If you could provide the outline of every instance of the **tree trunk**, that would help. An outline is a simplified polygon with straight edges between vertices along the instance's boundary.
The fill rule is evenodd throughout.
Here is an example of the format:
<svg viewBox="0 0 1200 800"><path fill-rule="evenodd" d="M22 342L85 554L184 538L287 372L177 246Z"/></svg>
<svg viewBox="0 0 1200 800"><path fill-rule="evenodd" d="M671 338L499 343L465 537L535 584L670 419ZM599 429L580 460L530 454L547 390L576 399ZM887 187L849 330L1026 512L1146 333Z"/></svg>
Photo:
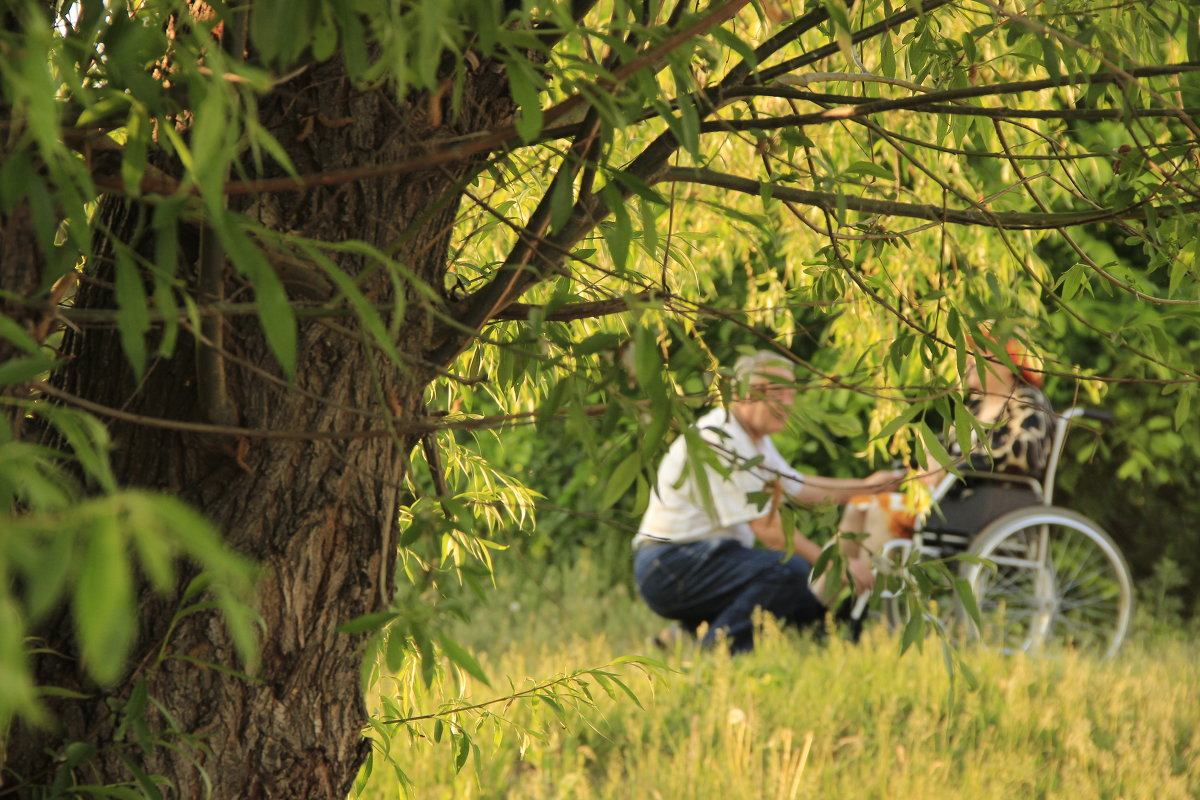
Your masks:
<svg viewBox="0 0 1200 800"><path fill-rule="evenodd" d="M122 485L162 489L184 498L220 527L231 546L260 563L261 665L253 682L201 665L200 661L239 668L231 642L216 614L188 615L165 642L168 652L189 657L141 671L163 643L178 600L145 593L134 670L108 691L87 685L73 659L40 657L39 682L91 693L89 701L59 701L53 707L61 726L52 731L15 731L6 767L27 779L46 775L56 766L49 754L72 741L111 742L117 730L109 699L126 700L139 679L170 716L147 713L153 728L178 749L110 748L95 757L88 783L131 780L124 758L172 782L175 797L219 797L345 797L366 752L366 711L359 682L364 638L335 632L336 626L362 614L386 608L391 598L396 545L395 519L412 433L332 440L218 436L112 421L114 469ZM412 294L397 346L412 361L402 371L365 343L352 322L301 321L294 389L266 380L241 364L280 374L255 318L225 318L221 330L225 347L235 358L198 358L195 342L181 340L171 358L153 360L142 383L135 383L113 330L92 329L68 337L73 363L57 377L66 389L92 401L150 418L211 422L214 409L202 400L214 368L224 371L232 422L241 428L325 432L387 429L379 415L424 416L422 393L432 374L420 359L440 326ZM485 62L467 84L461 118L432 114L427 96L400 103L379 89L360 91L348 84L338 63L313 68L261 102L260 118L287 149L302 173L400 160L421 140L487 129L512 112L499 70ZM361 239L391 254L433 287L441 289L461 178L473 167L464 163L447 169L251 199L244 210L270 227L330 241ZM359 287L375 304L389 304L394 290L390 278L377 268ZM129 230L139 208L109 199L104 212L116 231ZM107 283L82 286L77 305L113 308ZM69 656L76 653L68 625L59 620L46 633L51 648ZM226 299L247 300L243 285L228 269L219 276ZM188 261L200 259L197 234L182 236ZM369 266L363 259L343 257L338 265L352 275Z"/></svg>

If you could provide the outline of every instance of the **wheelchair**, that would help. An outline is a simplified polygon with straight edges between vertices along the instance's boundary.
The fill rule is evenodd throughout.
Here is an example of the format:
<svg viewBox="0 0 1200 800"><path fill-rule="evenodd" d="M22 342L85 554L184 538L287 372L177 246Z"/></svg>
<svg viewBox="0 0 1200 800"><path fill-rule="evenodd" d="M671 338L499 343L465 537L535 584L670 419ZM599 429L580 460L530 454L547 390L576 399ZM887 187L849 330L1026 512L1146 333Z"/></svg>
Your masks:
<svg viewBox="0 0 1200 800"><path fill-rule="evenodd" d="M1067 434L1076 418L1111 422L1111 414L1075 406L1058 415L1049 460L1041 479L1013 474L961 471L967 487L988 487L1012 506L967 535L938 528L935 510L922 519L912 539L895 539L886 544L880 565L885 588L881 591L884 615L893 627L906 625L919 605L911 591L919 585L926 596L932 595L935 608L920 611L930 623L940 625L951 638L976 640L1007 652L1041 653L1069 647L1110 657L1116 653L1129 631L1134 605L1131 573L1123 556L1111 537L1093 521L1074 511L1054 505L1054 481ZM946 498L959 479L951 474L932 491L934 501ZM938 571L926 571L913 579L931 559L942 565L940 583L928 577ZM974 602L978 615L969 613L965 605Z"/></svg>

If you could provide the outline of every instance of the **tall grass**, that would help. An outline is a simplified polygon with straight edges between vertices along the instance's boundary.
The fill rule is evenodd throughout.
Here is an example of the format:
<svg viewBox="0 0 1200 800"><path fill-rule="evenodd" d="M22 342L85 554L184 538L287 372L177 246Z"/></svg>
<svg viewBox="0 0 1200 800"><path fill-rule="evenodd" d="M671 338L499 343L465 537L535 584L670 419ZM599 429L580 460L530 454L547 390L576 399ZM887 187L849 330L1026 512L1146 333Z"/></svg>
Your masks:
<svg viewBox="0 0 1200 800"><path fill-rule="evenodd" d="M498 603L483 609L456 635L478 652L495 689L459 678L434 685L417 703L431 709L460 687L475 700L505 694L505 675L520 689L524 680L606 663L621 654L644 653L663 658L675 672L653 679L625 670L643 708L623 696L613 700L592 683L597 707L560 716L542 701L512 703L501 726L484 725L474 736L481 752L458 773L450 747L432 743L430 723L392 742L391 754L412 781L409 796L424 798L653 798L660 800L838 798L1200 798L1200 643L1179 637L1131 643L1113 661L1101 662L1068 653L1044 659L971 650L963 654L980 683L975 691L950 677L935 641L900 656L898 642L877 626L856 647L833 637L822 643L767 627L756 652L735 659L681 645L669 654L655 653L646 642L661 623L621 586L615 589L585 561L573 568L553 570L538 582L501 583ZM405 791L393 772L376 768L362 795L372 800L401 796Z"/></svg>

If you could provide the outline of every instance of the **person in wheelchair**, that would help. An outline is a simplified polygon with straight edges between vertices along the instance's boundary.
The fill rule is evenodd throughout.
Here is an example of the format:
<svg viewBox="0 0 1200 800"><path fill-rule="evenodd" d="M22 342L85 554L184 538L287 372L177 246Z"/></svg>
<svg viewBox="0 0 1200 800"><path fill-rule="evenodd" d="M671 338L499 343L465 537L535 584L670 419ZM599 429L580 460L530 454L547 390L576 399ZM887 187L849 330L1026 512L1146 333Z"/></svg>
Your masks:
<svg viewBox="0 0 1200 800"><path fill-rule="evenodd" d="M814 504L829 500L843 502L852 495L894 490L903 473L888 469L858 480L801 475L784 460L769 438L784 429L794 397L791 364L774 353L760 352L739 358L733 369L737 390L728 410L717 406L694 424L698 436L679 436L658 467L657 481L634 541L634 572L639 592L652 610L694 632L703 622L710 626L701 644L711 646L723 635L733 653L753 649L753 611L759 607L787 624L802 628L823 620L827 607L822 581L809 585L810 566L822 549L799 532L787 535L782 526L778 505L785 500ZM866 559L850 559L849 572L858 592L869 590L875 578ZM706 453L689 452L689 441L711 449Z"/></svg>
<svg viewBox="0 0 1200 800"><path fill-rule="evenodd" d="M961 472L1013 474L1015 480L976 479L955 482L929 512L921 527L924 533L972 535L993 519L1011 510L1040 502L1040 496L1020 477L1040 478L1046 467L1052 447L1054 428L1053 412L1043 392L1039 361L1015 339L1008 339L1004 348L1012 362L1012 366L979 347L968 361L964 382L967 391L966 406L987 433L986 441L979 441L973 431L970 451L963 453L954 435L946 447ZM878 554L889 539L911 537L917 516L904 495L894 494L851 497L838 530L843 533L867 534L863 543L842 539L842 549L848 557L860 557L861 547ZM920 477L932 491L947 478L946 469L939 467ZM980 360L985 366L982 372L977 368Z"/></svg>

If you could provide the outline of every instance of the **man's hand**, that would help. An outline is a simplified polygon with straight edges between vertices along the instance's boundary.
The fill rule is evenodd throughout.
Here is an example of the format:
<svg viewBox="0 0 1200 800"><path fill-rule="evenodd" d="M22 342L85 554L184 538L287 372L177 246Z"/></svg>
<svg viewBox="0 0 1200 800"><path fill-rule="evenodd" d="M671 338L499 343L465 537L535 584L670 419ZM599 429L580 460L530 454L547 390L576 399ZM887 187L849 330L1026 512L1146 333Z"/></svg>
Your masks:
<svg viewBox="0 0 1200 800"><path fill-rule="evenodd" d="M878 471L863 479L864 491L871 493L877 493L897 491L906 476L906 470L887 469Z"/></svg>
<svg viewBox="0 0 1200 800"><path fill-rule="evenodd" d="M875 580L875 574L868 559L864 557L856 557L847 560L847 567L854 585L854 592L856 596L868 592L873 588Z"/></svg>

